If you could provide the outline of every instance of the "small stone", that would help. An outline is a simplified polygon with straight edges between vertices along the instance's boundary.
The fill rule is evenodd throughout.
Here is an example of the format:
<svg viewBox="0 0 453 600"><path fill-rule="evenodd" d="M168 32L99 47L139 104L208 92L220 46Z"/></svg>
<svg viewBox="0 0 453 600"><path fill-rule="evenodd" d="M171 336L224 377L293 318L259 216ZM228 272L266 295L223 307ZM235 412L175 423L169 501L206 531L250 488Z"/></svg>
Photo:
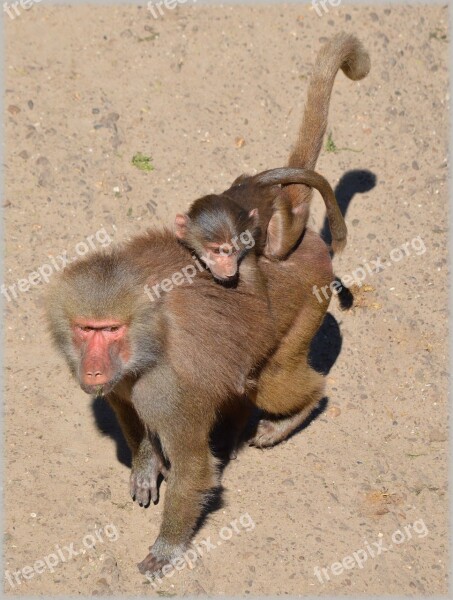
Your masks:
<svg viewBox="0 0 453 600"><path fill-rule="evenodd" d="M111 595L112 591L106 579L104 578L100 578L96 583L96 588L93 590L92 595L97 596Z"/></svg>
<svg viewBox="0 0 453 600"><path fill-rule="evenodd" d="M8 108L8 112L11 114L15 115L21 112L21 110L18 106L14 105L10 105Z"/></svg>
<svg viewBox="0 0 453 600"><path fill-rule="evenodd" d="M106 581L109 586L115 586L119 583L120 575L116 558L112 555L107 553L101 555L100 559L102 562L101 575L103 575Z"/></svg>
<svg viewBox="0 0 453 600"><path fill-rule="evenodd" d="M122 175L120 178L122 183L123 189L124 192L126 193L132 191L132 188L129 183L125 175Z"/></svg>
<svg viewBox="0 0 453 600"><path fill-rule="evenodd" d="M290 486L294 486L295 484L293 479L286 479L282 481L282 485Z"/></svg>
<svg viewBox="0 0 453 600"><path fill-rule="evenodd" d="M341 409L336 405L334 405L327 410L327 414L331 417L338 417L341 413Z"/></svg>
<svg viewBox="0 0 453 600"><path fill-rule="evenodd" d="M374 12L372 12L371 14L370 12L370 17L373 22L375 22L379 21L379 19L378 15Z"/></svg>
<svg viewBox="0 0 453 600"><path fill-rule="evenodd" d="M29 100L27 103L28 106L31 111L34 107L34 104L32 100Z"/></svg>
<svg viewBox="0 0 453 600"><path fill-rule="evenodd" d="M419 170L419 168L420 168L418 163L415 159L412 163L412 168L415 170Z"/></svg>
<svg viewBox="0 0 453 600"><path fill-rule="evenodd" d="M53 184L53 177L52 173L49 169L45 169L38 179L38 185L41 187L51 187Z"/></svg>
<svg viewBox="0 0 453 600"><path fill-rule="evenodd" d="M25 160L28 160L29 156L30 157L29 153L25 150L24 150L19 153L19 157L20 157Z"/></svg>
<svg viewBox="0 0 453 600"><path fill-rule="evenodd" d="M242 148L245 144L245 139L239 136L235 138L235 147L238 148Z"/></svg>

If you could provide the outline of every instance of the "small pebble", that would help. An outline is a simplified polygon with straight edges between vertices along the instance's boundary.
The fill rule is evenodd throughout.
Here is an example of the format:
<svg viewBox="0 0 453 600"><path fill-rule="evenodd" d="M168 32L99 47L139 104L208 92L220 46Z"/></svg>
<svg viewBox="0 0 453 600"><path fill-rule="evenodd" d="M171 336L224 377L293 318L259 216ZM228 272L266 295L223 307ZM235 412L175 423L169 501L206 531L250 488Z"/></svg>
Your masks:
<svg viewBox="0 0 453 600"><path fill-rule="evenodd" d="M331 417L337 417L341 414L341 410L338 406L334 405L328 409L327 414Z"/></svg>

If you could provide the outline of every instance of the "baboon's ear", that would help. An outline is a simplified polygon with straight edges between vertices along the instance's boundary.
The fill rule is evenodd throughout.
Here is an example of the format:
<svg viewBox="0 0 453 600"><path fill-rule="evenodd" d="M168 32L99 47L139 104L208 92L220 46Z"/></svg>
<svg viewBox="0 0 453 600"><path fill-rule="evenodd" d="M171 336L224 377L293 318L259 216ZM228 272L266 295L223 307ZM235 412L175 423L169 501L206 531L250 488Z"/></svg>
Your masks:
<svg viewBox="0 0 453 600"><path fill-rule="evenodd" d="M254 225L258 225L259 219L259 210L256 208L250 211L248 216L253 220L254 224Z"/></svg>
<svg viewBox="0 0 453 600"><path fill-rule="evenodd" d="M177 238L182 239L186 238L187 229L190 219L187 214L177 214L175 218L175 234Z"/></svg>

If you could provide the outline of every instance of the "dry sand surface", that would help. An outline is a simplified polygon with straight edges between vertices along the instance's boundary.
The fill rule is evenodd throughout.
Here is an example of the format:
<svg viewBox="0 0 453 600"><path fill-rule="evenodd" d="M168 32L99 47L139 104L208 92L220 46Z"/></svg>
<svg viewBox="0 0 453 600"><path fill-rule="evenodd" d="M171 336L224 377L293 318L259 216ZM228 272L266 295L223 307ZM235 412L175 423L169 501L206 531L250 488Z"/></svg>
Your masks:
<svg viewBox="0 0 453 600"><path fill-rule="evenodd" d="M338 74L329 117L330 142L317 165L336 187L351 234L345 253L335 259L335 271L343 276L381 256L386 266L381 273L368 276L351 311L342 313L334 299L318 339L317 365L328 373L327 406L308 428L268 452L246 447L224 472L224 505L212 514L195 538L215 545L191 570L185 568L155 587L135 568L158 533L163 502L144 510L128 497L129 468L114 420L101 401L91 401L70 377L65 364L51 347L43 316L44 284L33 285L5 303L6 373L5 570L5 592L22 595L85 594L235 595L250 594L442 594L447 592L447 190L448 72L447 7L332 7L320 18L310 6L212 7L186 5L166 12L156 20L144 6L45 7L37 4L13 20L6 17L6 193L4 200L6 248L5 284L11 286L46 264L61 266L64 251L70 258L86 251L90 235L94 246L123 240L151 226L170 224L175 213L200 195L225 189L238 174L283 165L296 134L311 66L322 41L342 29L363 39L372 57L372 73L357 84ZM36 569L22 569L59 550L66 559L50 569L38 561ZM130 160L138 151L152 158L153 171L139 170ZM324 212L319 198L313 204L313 226L320 230ZM240 518L249 526L234 532L229 523ZM368 558L359 568L353 552ZM78 555L69 557L70 543Z"/></svg>

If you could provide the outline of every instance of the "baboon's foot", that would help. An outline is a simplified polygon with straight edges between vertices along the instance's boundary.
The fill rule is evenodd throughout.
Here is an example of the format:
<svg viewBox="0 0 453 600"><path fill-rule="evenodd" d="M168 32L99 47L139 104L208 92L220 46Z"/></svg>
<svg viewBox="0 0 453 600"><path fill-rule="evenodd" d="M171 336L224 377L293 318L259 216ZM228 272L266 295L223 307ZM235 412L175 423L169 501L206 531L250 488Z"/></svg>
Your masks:
<svg viewBox="0 0 453 600"><path fill-rule="evenodd" d="M185 546L181 545L171 545L158 538L153 546L149 548L150 551L143 561L142 561L137 565L140 572L150 578L154 576L162 574L162 569L167 565L172 566L172 561L178 557L182 557Z"/></svg>
<svg viewBox="0 0 453 600"><path fill-rule="evenodd" d="M284 440L306 420L315 408L317 403L313 403L303 409L294 415L287 417L283 417L279 419L270 419L264 418L260 420L255 435L251 441L251 445L260 448L272 447Z"/></svg>

